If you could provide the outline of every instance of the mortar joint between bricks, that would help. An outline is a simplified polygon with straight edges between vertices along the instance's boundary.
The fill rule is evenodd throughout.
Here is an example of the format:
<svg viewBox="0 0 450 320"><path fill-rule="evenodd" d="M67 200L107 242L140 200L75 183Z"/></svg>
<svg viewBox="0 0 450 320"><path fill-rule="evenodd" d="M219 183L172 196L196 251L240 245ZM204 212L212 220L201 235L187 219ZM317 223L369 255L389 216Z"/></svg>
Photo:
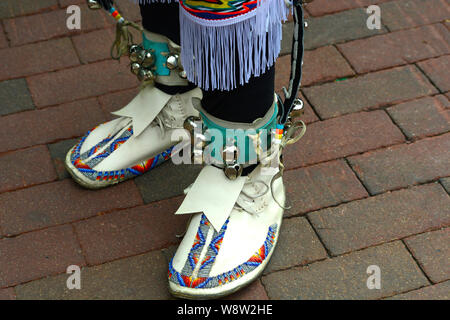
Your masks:
<svg viewBox="0 0 450 320"><path fill-rule="evenodd" d="M316 236L319 240L321 244L326 252L327 256L327 258L329 258L333 257L333 255L331 251L325 244L323 240L320 235L316 229L314 225L311 221L308 215L309 214L305 214L305 218L307 222L308 222Z"/></svg>
<svg viewBox="0 0 450 320"><path fill-rule="evenodd" d="M432 85L438 92L440 94L445 94L445 92L441 91L441 90L438 86L428 75L419 65L419 62L416 62L411 65L414 65L421 73ZM445 56L444 54L443 56Z"/></svg>
<svg viewBox="0 0 450 320"><path fill-rule="evenodd" d="M349 160L348 157L344 157L344 160L348 166L355 176L356 178L366 191L369 196L372 196L372 194L366 185L358 174L354 169Z"/></svg>
<svg viewBox="0 0 450 320"><path fill-rule="evenodd" d="M426 273L422 265L421 264L414 255L412 251L411 251L409 247L406 243L404 239L401 239L401 242L416 264L422 273L429 283L430 284L434 284L433 282Z"/></svg>

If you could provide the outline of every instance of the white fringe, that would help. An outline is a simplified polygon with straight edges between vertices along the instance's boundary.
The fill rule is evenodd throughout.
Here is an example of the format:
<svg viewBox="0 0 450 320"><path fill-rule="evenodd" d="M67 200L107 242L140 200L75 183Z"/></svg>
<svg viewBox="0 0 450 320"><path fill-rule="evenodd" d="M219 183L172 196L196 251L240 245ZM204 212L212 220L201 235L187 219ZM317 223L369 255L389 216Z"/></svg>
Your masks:
<svg viewBox="0 0 450 320"><path fill-rule="evenodd" d="M189 80L205 90L217 89L228 91L248 82L251 76L259 76L273 65L281 50L282 28L282 22L288 19L289 9L284 0L258 0L258 7L249 13L232 18L217 21L198 18L192 15L180 6L181 40L181 59ZM239 74L236 74L236 65L240 66Z"/></svg>

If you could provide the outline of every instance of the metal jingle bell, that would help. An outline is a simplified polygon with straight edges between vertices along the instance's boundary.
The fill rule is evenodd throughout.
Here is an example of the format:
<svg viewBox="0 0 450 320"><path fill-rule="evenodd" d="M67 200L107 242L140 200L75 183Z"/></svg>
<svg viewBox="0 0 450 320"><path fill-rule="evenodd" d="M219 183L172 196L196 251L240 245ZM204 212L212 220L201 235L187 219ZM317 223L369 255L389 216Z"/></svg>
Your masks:
<svg viewBox="0 0 450 320"><path fill-rule="evenodd" d="M139 81L147 81L155 79L153 73L149 70L141 68L137 74Z"/></svg>
<svg viewBox="0 0 450 320"><path fill-rule="evenodd" d="M186 118L183 124L184 129L185 129L192 135L193 135L194 131L199 125L200 118L198 117L192 116L188 116L190 117Z"/></svg>
<svg viewBox="0 0 450 320"><path fill-rule="evenodd" d="M87 0L87 4L90 10L91 9L95 10L97 9L101 9L102 7L102 6L98 1L94 0Z"/></svg>
<svg viewBox="0 0 450 320"><path fill-rule="evenodd" d="M146 51L142 60L141 63L143 67L148 68L152 67L155 63L155 56L152 52L148 51Z"/></svg>
<svg viewBox="0 0 450 320"><path fill-rule="evenodd" d="M185 79L187 79L187 75L186 70L185 72L184 70L179 73L180 78Z"/></svg>
<svg viewBox="0 0 450 320"><path fill-rule="evenodd" d="M297 99L294 100L292 110L290 114L291 117L298 117L303 115L304 113L304 104L302 100L297 98Z"/></svg>
<svg viewBox="0 0 450 320"><path fill-rule="evenodd" d="M138 58L138 54L141 49L142 48L138 45L134 44L129 47L129 57L132 62L137 62Z"/></svg>
<svg viewBox="0 0 450 320"><path fill-rule="evenodd" d="M131 64L131 72L136 75L138 75L138 74L141 69L141 65L139 63L135 62Z"/></svg>
<svg viewBox="0 0 450 320"><path fill-rule="evenodd" d="M143 49L142 49L141 50L137 52L137 63L138 61L141 65L144 60L146 56L147 50Z"/></svg>
<svg viewBox="0 0 450 320"><path fill-rule="evenodd" d="M224 172L227 178L231 180L235 180L242 175L243 170L243 166L239 164L234 164L232 165L228 165L224 168Z"/></svg>
<svg viewBox="0 0 450 320"><path fill-rule="evenodd" d="M166 65L169 70L173 70L179 67L179 56L176 54L170 54L167 58L167 60Z"/></svg>

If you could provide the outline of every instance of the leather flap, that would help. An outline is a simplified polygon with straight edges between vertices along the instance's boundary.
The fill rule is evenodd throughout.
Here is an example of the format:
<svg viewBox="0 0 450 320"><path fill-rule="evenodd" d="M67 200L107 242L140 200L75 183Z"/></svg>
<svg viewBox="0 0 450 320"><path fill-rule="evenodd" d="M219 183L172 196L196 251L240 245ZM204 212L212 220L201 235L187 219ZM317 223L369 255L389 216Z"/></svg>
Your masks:
<svg viewBox="0 0 450 320"><path fill-rule="evenodd" d="M140 92L128 105L121 109L111 113L118 116L123 116L132 118L133 128L133 135L137 136L144 131L161 111L168 102L172 96L165 93L153 87L148 86L143 89Z"/></svg>
<svg viewBox="0 0 450 320"><path fill-rule="evenodd" d="M245 177L240 177L233 181L228 179L225 175L222 170L211 166L206 166L200 173L193 185L192 185L179 209L177 210L176 214L189 214L203 212L206 216L216 231L219 231L231 213L239 195L242 190L247 178Z"/></svg>

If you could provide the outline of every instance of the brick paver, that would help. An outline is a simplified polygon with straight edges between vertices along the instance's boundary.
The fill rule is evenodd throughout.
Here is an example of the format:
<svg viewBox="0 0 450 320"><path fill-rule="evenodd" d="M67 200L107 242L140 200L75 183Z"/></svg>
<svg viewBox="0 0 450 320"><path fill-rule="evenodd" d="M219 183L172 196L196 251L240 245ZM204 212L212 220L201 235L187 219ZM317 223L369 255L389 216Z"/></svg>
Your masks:
<svg viewBox="0 0 450 320"><path fill-rule="evenodd" d="M151 174L140 176L135 181L145 203L147 203L177 196L184 195L184 190L193 183L203 167L196 165L175 165L170 161L167 162L152 170Z"/></svg>
<svg viewBox="0 0 450 320"><path fill-rule="evenodd" d="M305 218L301 217L284 219L282 227L282 231L272 258L264 272L266 274L279 270L301 265L305 265L309 263L327 258L327 254L320 241L314 232L309 223Z"/></svg>
<svg viewBox="0 0 450 320"><path fill-rule="evenodd" d="M309 51L305 51L303 75L302 76L302 82L303 86L308 86L315 83L328 81L353 75L353 71L342 56L334 46L327 46ZM283 79L289 78L290 70L290 62L291 56L287 55L280 58L277 62L277 70L278 76Z"/></svg>
<svg viewBox="0 0 450 320"><path fill-rule="evenodd" d="M105 29L101 29L79 35L76 35L72 37L75 47L82 63L88 63L111 58L111 47L116 35L116 29L113 27ZM131 32L134 42L138 42L141 41L142 35L135 29L132 28L128 30ZM124 61L129 58L123 56Z"/></svg>
<svg viewBox="0 0 450 320"><path fill-rule="evenodd" d="M302 139L302 143L295 144L286 149L286 155L285 160L287 168L293 168L339 158L381 147L400 143L404 141L404 136L400 131L392 122L384 111L374 111L372 112L362 112L314 123L309 126L305 135Z"/></svg>
<svg viewBox="0 0 450 320"><path fill-rule="evenodd" d="M335 0L331 1L325 0L316 0L306 5L306 10L313 16L320 16L326 14L334 13L350 9L362 7L367 7L371 5L383 3L392 0Z"/></svg>
<svg viewBox="0 0 450 320"><path fill-rule="evenodd" d="M121 211L80 222L74 225L86 256L87 261L91 266L124 257L138 254L152 250L163 248L173 244L177 244L179 240L176 235L183 234L187 225L188 216L175 216L174 213L181 203L181 198L175 201L171 199L132 209Z"/></svg>
<svg viewBox="0 0 450 320"><path fill-rule="evenodd" d="M14 80L4 81L0 82L0 115L5 115L17 112L34 109L34 105L29 92L25 79L18 79Z"/></svg>
<svg viewBox="0 0 450 320"><path fill-rule="evenodd" d="M54 142L58 140L77 137L85 134L86 132L105 120L103 113L95 99L88 99L40 110L28 111L0 117L0 152L8 151L35 145Z"/></svg>
<svg viewBox="0 0 450 320"><path fill-rule="evenodd" d="M84 260L79 246L77 242L71 226L60 226L22 235L12 238L6 238L0 239L0 264L2 267L0 270L0 288L11 286L50 275L65 272L66 268L71 265L84 265Z"/></svg>
<svg viewBox="0 0 450 320"><path fill-rule="evenodd" d="M441 57L424 61L418 64L419 66L426 74L437 87L443 92L450 90L450 77L449 72L447 72L450 68L450 55L446 55Z"/></svg>
<svg viewBox="0 0 450 320"><path fill-rule="evenodd" d="M427 182L450 175L450 134L448 134L420 140L414 143L395 146L367 153L349 158L349 162L371 194L375 194L383 192L387 190L391 190Z"/></svg>
<svg viewBox="0 0 450 320"><path fill-rule="evenodd" d="M268 297L266 292L260 280L257 280L251 284L247 287L229 296L224 298L224 300L268 300Z"/></svg>
<svg viewBox="0 0 450 320"><path fill-rule="evenodd" d="M450 272L449 268L450 264L450 228L426 233L411 237L405 240L405 242L412 253L418 261L429 278L435 283L444 281L450 279Z"/></svg>
<svg viewBox="0 0 450 320"><path fill-rule="evenodd" d="M24 232L83 219L105 213L115 209L132 207L142 204L142 200L137 189L132 181L120 184L114 187L95 191L83 189L75 184L70 178L62 181L36 186L18 191L1 194L0 199L2 206L0 210L0 226L4 234L14 235Z"/></svg>
<svg viewBox="0 0 450 320"><path fill-rule="evenodd" d="M111 44L115 38L115 28L108 28L104 29L97 30L72 37L74 45L79 55L80 59L82 63L89 63L101 60L109 59L111 57L110 54Z"/></svg>
<svg viewBox="0 0 450 320"><path fill-rule="evenodd" d="M429 0L425 1L419 0L404 0L400 1L390 1L380 5L382 14L382 20L385 26L389 28L392 31L439 22L449 18L450 14L450 8L447 0Z"/></svg>
<svg viewBox="0 0 450 320"><path fill-rule="evenodd" d="M8 47L8 41L5 35L3 27L0 24L0 49L3 48Z"/></svg>
<svg viewBox="0 0 450 320"><path fill-rule="evenodd" d="M339 82L330 83L303 89L303 91L318 113L323 118L328 118L340 115L379 107L420 97L438 93L436 89L422 73L416 68L412 66L406 66L373 73Z"/></svg>
<svg viewBox="0 0 450 320"><path fill-rule="evenodd" d="M142 20L141 14L140 13L140 9L136 2L132 0L118 0L115 2L117 6L122 14L127 20L137 22Z"/></svg>
<svg viewBox="0 0 450 320"><path fill-rule="evenodd" d="M227 298L232 300L307 299L449 299L448 244L450 196L450 79L448 74L450 54L450 7L447 0L316 0L305 7L307 21L302 89L297 95L305 102L304 120L309 126L301 142L286 148L284 155L286 193L291 209L286 210L278 246L263 276L250 285ZM167 266L181 240L174 235L183 233L189 217L172 215L183 198L183 192L196 178L201 166L175 166L170 161L132 181L98 191L86 190L76 185L64 167L66 153L88 130L115 117L109 113L127 105L139 91L139 82L129 71L129 60L125 57L118 62L111 59L110 50L115 34L114 20L102 10L88 11L85 0L2 0L0 4L0 59L5 62L0 68L0 299L171 299L167 286ZM289 81L293 22L291 17L283 27L282 55L276 65L275 90L280 94ZM82 290L67 290L65 269L72 264L82 266ZM131 0L116 0L115 5L127 20L141 21L139 6ZM68 30L66 7L73 4L81 6L81 30ZM369 30L367 7L375 4L381 6L382 30ZM370 264L381 267L382 290L369 290L366 286ZM134 42L140 42L141 35L132 29Z"/></svg>
<svg viewBox="0 0 450 320"><path fill-rule="evenodd" d="M67 279L69 275L64 274L32 282L16 287L17 299L50 299L54 300L61 299L65 300L70 299L76 300L83 299L122 299L169 299L170 297L167 288L167 265L164 257L161 252L155 251L147 254L120 260L93 267L86 267L81 270L82 290L68 290L66 284Z"/></svg>
<svg viewBox="0 0 450 320"><path fill-rule="evenodd" d="M439 56L450 53L450 34L443 24L435 24L381 35L364 39L353 41L338 45L338 47L358 73L362 73L410 63Z"/></svg>
<svg viewBox="0 0 450 320"><path fill-rule="evenodd" d="M345 162L341 160L338 160L298 169L285 172L284 179L287 190L288 203L291 208L284 213L288 215L293 215L302 214L325 207L331 206L368 196L367 192Z"/></svg>
<svg viewBox="0 0 450 320"><path fill-rule="evenodd" d="M42 0L38 1L34 0L24 0L20 1L14 0L4 0L0 2L0 19L2 19L17 16L26 15L39 12L44 11L51 9L55 9L57 6L57 0Z"/></svg>
<svg viewBox="0 0 450 320"><path fill-rule="evenodd" d="M90 30L102 28L113 25L111 19L102 11L97 11L89 10L85 4L79 6L81 10L81 30L69 30L66 22L70 14L67 13L66 9L52 11L39 14L4 20L5 29L12 46L17 46L33 42L41 41L73 33L85 32ZM55 53L54 57L59 57Z"/></svg>
<svg viewBox="0 0 450 320"><path fill-rule="evenodd" d="M339 206L310 213L308 216L326 246L332 254L337 255L415 234L429 230L439 228L450 224L450 199L446 193L439 184L432 184L402 190L344 204Z"/></svg>
<svg viewBox="0 0 450 320"><path fill-rule="evenodd" d="M26 149L1 155L0 156L0 174L1 180L0 189L0 193L3 192L26 187L55 180L57 177L48 150L45 146L37 146Z"/></svg>
<svg viewBox="0 0 450 320"><path fill-rule="evenodd" d="M317 18L312 17L307 19L308 25L307 31L305 34L305 49L312 49L331 44L338 43L372 36L387 32L383 26L381 30L371 30L367 28L366 21L368 17L364 9L359 9L359 8Z"/></svg>
<svg viewBox="0 0 450 320"><path fill-rule="evenodd" d="M0 289L0 300L15 300L16 298L15 293L13 288L7 288L5 289Z"/></svg>
<svg viewBox="0 0 450 320"><path fill-rule="evenodd" d="M414 140L425 137L445 133L450 131L450 110L444 107L449 104L448 100L442 96L436 96L434 97L427 97L404 103L388 108L387 111L395 123L400 127L402 131L409 139Z"/></svg>
<svg viewBox="0 0 450 320"><path fill-rule="evenodd" d="M79 62L70 39L66 38L56 39L18 47L5 48L0 50L0 60L9 62L0 64L0 80L4 80L12 78L16 78L44 72L48 72L60 69L78 65Z"/></svg>
<svg viewBox="0 0 450 320"><path fill-rule="evenodd" d="M127 105L139 92L139 88L133 88L122 91L112 93L103 95L98 98L102 108L104 111L108 120L113 119L118 117L109 113L116 111Z"/></svg>
<svg viewBox="0 0 450 320"><path fill-rule="evenodd" d="M442 283L431 286L429 286L416 290L410 291L410 292L398 295L388 298L390 300L447 300L447 302L450 298L450 280Z"/></svg>
<svg viewBox="0 0 450 320"><path fill-rule="evenodd" d="M70 6L68 5L80 4L86 2L83 0L58 0L60 7L64 8L65 7Z"/></svg>
<svg viewBox="0 0 450 320"><path fill-rule="evenodd" d="M450 195L450 177L446 177L448 178L444 178L440 180L443 186Z"/></svg>
<svg viewBox="0 0 450 320"><path fill-rule="evenodd" d="M263 283L271 299L353 299L375 299L384 297L418 288L428 284L427 280L413 260L409 253L400 241L360 251L343 256L315 263L305 267L291 269L273 273L263 277ZM380 290L368 290L367 285L367 268L372 265L378 265L382 271L382 281Z"/></svg>
<svg viewBox="0 0 450 320"><path fill-rule="evenodd" d="M68 151L77 143L79 139L69 139L65 140L55 143L47 145L57 174L60 180L71 177L65 167L65 159Z"/></svg>
<svg viewBox="0 0 450 320"><path fill-rule="evenodd" d="M120 63L110 60L63 70L52 73L44 74L28 78L29 87L33 97L36 106L40 107L57 104L100 95L115 91L136 87L137 83L137 78L129 72L129 69L125 62Z"/></svg>

